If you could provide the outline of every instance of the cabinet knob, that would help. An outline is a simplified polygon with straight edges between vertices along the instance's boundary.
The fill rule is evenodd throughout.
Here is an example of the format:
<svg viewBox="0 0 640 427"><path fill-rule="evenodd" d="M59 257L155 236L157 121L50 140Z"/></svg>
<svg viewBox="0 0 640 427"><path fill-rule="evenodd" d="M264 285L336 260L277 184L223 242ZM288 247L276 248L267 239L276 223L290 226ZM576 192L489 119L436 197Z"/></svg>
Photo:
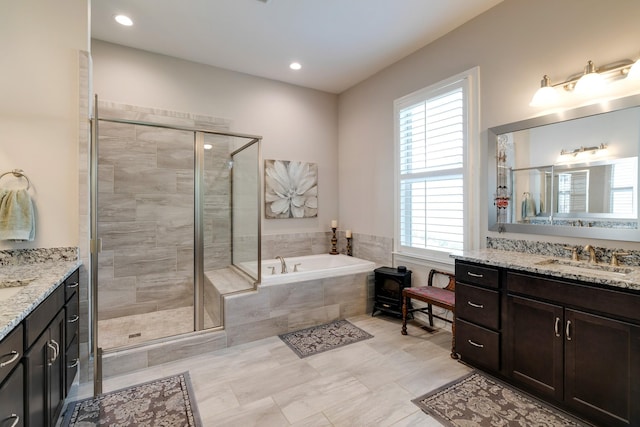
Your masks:
<svg viewBox="0 0 640 427"><path fill-rule="evenodd" d="M571 322L572 321L568 320L566 326L565 335L566 333L566 338L569 342L570 341L572 340L571 335L570 326L571 328Z"/></svg>
<svg viewBox="0 0 640 427"><path fill-rule="evenodd" d="M20 353L17 351L14 350L7 354L8 355L6 356L11 355L13 356L8 360L4 362L0 363L0 368L3 368L11 364L20 357Z"/></svg>
<svg viewBox="0 0 640 427"><path fill-rule="evenodd" d="M472 277L479 278L483 278L483 274L479 274L470 272L467 272L468 275Z"/></svg>
<svg viewBox="0 0 640 427"><path fill-rule="evenodd" d="M74 289L72 288L77 288L79 284L79 282L75 282L67 284L67 288Z"/></svg>
<svg viewBox="0 0 640 427"><path fill-rule="evenodd" d="M74 315L72 319L67 320L67 323L74 323L78 321L79 320L79 316L78 315Z"/></svg>

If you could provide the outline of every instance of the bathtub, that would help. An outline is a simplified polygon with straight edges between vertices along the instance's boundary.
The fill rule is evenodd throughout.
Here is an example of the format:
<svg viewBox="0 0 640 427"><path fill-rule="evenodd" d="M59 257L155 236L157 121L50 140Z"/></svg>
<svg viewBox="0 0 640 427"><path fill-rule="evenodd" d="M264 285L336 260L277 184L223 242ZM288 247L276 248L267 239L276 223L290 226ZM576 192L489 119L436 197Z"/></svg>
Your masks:
<svg viewBox="0 0 640 427"><path fill-rule="evenodd" d="M370 261L365 260L341 254L337 255L323 254L315 255L296 257L285 257L288 273L281 273L281 262L277 259L262 260L262 280L261 285L266 286L289 283L339 276L368 272L372 272L375 267L375 263ZM257 275L255 263L252 270ZM251 265L247 268L251 269ZM297 272L293 271L297 268Z"/></svg>

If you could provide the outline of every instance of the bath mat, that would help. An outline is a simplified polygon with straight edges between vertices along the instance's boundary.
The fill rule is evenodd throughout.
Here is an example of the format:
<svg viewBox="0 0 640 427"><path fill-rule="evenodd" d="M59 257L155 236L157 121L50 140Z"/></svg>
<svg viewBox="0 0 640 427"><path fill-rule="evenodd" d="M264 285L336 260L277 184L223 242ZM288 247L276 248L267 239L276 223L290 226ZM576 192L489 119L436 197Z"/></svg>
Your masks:
<svg viewBox="0 0 640 427"><path fill-rule="evenodd" d="M425 412L447 426L502 426L506 427L541 426L549 427L558 426L586 427L591 425L580 421L564 412L549 405L504 383L477 371L475 371L442 387L415 399L411 401Z"/></svg>
<svg viewBox="0 0 640 427"><path fill-rule="evenodd" d="M313 355L367 339L371 338L374 336L355 326L346 320L339 320L322 325L308 328L285 334L278 336L301 358L305 358Z"/></svg>
<svg viewBox="0 0 640 427"><path fill-rule="evenodd" d="M134 426L179 426L198 427L202 426L195 403L192 399L193 393L190 381L189 374L186 372L181 374L156 380L100 395L96 397L74 402L69 405L62 423L63 427L113 426L117 427Z"/></svg>

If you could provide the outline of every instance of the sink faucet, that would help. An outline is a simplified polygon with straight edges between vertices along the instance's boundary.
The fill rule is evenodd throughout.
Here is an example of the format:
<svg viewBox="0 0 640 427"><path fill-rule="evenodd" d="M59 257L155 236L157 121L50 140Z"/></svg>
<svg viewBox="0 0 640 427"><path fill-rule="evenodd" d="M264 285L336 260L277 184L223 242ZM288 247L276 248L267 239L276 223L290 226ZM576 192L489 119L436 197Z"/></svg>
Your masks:
<svg viewBox="0 0 640 427"><path fill-rule="evenodd" d="M288 273L286 263L283 257L279 256L276 256L275 259L279 259L281 263L281 274Z"/></svg>
<svg viewBox="0 0 640 427"><path fill-rule="evenodd" d="M592 245L588 244L584 247L584 250L589 252L589 263L596 264L597 262L597 260L595 250Z"/></svg>

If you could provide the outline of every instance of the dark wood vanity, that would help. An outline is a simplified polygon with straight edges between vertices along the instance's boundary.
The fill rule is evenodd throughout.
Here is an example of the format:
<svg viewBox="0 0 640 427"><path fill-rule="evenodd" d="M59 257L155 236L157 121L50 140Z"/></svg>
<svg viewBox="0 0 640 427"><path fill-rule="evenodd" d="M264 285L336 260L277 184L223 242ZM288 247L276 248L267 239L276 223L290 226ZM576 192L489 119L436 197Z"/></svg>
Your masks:
<svg viewBox="0 0 640 427"><path fill-rule="evenodd" d="M24 318L0 343L0 426L35 426L40 427L55 426L66 395L77 373L79 346L78 331L79 296L78 289L79 273L76 269L71 275Z"/></svg>
<svg viewBox="0 0 640 427"><path fill-rule="evenodd" d="M456 347L463 361L498 377L575 414L584 419L601 426L640 426L640 292L630 289L619 289L592 283L456 259Z"/></svg>

